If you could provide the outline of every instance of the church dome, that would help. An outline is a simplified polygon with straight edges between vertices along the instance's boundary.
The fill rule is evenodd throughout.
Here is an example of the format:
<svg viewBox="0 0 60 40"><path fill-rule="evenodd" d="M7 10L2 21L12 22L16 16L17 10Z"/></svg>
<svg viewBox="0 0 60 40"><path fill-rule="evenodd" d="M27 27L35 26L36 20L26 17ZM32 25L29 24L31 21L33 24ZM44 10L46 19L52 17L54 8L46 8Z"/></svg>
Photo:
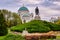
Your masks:
<svg viewBox="0 0 60 40"><path fill-rule="evenodd" d="M24 7L19 8L19 11L28 11L28 9L27 8L23 6Z"/></svg>

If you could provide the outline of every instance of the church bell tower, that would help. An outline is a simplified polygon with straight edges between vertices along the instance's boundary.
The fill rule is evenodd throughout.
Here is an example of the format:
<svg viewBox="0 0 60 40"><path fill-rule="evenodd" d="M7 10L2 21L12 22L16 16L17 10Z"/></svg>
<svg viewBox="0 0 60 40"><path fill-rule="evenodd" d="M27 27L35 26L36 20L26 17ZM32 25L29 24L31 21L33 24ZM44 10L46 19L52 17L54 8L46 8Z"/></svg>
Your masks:
<svg viewBox="0 0 60 40"><path fill-rule="evenodd" d="M40 20L39 11L38 7L36 7L35 10L35 20Z"/></svg>

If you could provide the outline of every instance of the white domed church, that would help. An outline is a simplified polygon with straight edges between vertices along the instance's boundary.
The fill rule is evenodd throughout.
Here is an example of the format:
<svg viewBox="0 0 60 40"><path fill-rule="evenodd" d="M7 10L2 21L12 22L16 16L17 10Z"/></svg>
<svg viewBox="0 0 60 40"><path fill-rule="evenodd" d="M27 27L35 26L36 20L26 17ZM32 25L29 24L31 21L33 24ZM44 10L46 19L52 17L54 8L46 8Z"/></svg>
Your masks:
<svg viewBox="0 0 60 40"><path fill-rule="evenodd" d="M40 20L40 17L38 11L40 10L36 9L38 10L34 10L36 11L36 15L35 18L34 17L33 19L34 15L33 13L29 13L28 7L27 9L25 6L23 6L19 8L18 12L20 17L22 21L22 23L28 22L34 19L35 19L39 20ZM36 18L36 16L37 16L37 17Z"/></svg>

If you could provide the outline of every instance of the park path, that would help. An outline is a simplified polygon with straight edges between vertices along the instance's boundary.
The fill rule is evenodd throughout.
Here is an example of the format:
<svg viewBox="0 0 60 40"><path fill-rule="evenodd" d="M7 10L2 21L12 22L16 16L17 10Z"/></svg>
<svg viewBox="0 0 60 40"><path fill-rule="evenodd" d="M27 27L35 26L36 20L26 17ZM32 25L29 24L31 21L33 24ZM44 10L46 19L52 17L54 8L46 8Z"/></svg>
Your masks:
<svg viewBox="0 0 60 40"><path fill-rule="evenodd" d="M21 34L23 33L19 32L10 31L10 28L9 31L8 29L9 33L20 35L23 35ZM60 31L56 31L55 30L56 36L60 36Z"/></svg>

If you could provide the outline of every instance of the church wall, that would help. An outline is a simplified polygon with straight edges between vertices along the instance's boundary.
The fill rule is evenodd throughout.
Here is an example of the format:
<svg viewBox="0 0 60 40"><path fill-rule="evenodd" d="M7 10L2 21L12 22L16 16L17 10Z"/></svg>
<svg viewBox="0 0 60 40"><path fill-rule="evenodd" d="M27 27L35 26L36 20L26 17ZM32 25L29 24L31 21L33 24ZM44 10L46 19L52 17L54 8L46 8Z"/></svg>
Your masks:
<svg viewBox="0 0 60 40"><path fill-rule="evenodd" d="M23 17L24 14L28 14L30 12L28 11L19 11L19 14L23 24L25 19L27 23L30 19L30 17Z"/></svg>

